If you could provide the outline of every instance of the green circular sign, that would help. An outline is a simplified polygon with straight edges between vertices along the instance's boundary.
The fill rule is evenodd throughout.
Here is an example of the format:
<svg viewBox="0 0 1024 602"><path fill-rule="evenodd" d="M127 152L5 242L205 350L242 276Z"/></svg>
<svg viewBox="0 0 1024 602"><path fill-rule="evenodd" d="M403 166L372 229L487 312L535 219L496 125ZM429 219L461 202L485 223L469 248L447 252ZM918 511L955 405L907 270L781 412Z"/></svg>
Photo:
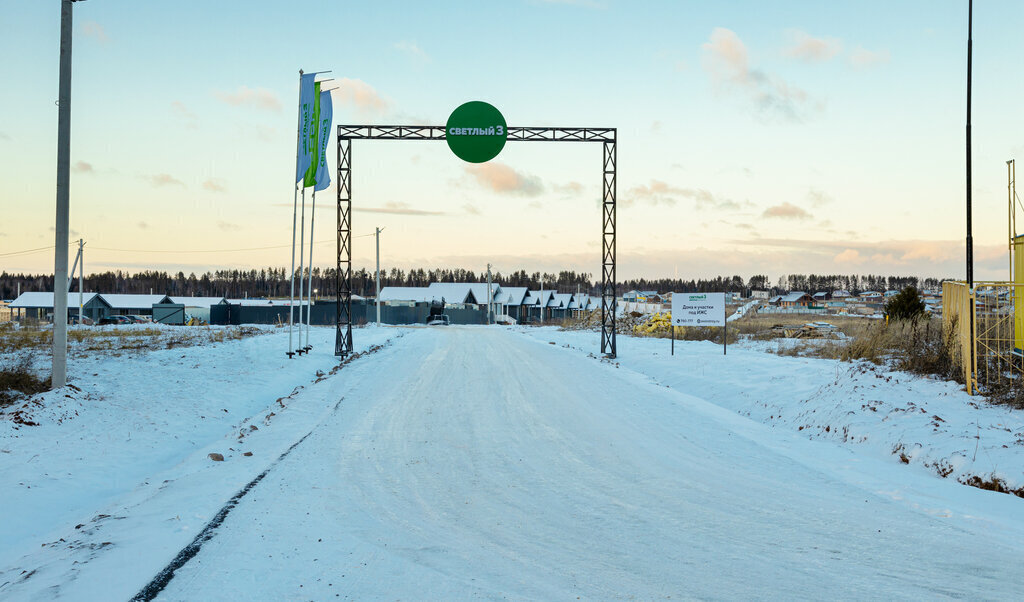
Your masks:
<svg viewBox="0 0 1024 602"><path fill-rule="evenodd" d="M507 127L504 117L494 106L482 101L471 101L460 106L453 111L446 124L446 139L449 147L456 156L470 163L481 163L491 160L499 154L507 139Z"/></svg>

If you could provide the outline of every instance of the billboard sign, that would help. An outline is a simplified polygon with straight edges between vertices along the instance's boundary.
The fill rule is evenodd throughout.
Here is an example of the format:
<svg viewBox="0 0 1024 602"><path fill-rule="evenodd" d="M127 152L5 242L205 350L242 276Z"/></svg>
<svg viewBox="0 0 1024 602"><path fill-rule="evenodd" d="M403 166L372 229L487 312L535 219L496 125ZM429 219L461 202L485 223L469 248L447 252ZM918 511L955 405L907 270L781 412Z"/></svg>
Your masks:
<svg viewBox="0 0 1024 602"><path fill-rule="evenodd" d="M725 326L725 293L673 293L671 305L672 325L677 326Z"/></svg>
<svg viewBox="0 0 1024 602"><path fill-rule="evenodd" d="M499 154L507 141L507 125L503 116L495 107L485 102L473 101L461 105L452 112L446 124L446 140L453 153L465 161L472 163L481 163L491 160Z"/></svg>

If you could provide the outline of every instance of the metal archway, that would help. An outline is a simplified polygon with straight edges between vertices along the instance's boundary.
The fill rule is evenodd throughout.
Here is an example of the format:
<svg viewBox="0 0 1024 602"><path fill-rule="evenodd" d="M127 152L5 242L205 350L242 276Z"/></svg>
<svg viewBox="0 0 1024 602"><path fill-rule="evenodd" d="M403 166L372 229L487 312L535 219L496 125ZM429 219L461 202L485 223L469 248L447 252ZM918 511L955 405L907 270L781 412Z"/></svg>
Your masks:
<svg viewBox="0 0 1024 602"><path fill-rule="evenodd" d="M352 140L446 140L445 126L347 125L338 125L337 212L337 269L336 276L337 310L335 355L343 358L353 351L351 302L352 288L352 264L351 245L352 239L351 208ZM616 241L616 204L617 128L606 128L507 127L507 141L566 142L599 142L603 144L602 244L601 315L602 319L601 354L611 358L616 357Z"/></svg>

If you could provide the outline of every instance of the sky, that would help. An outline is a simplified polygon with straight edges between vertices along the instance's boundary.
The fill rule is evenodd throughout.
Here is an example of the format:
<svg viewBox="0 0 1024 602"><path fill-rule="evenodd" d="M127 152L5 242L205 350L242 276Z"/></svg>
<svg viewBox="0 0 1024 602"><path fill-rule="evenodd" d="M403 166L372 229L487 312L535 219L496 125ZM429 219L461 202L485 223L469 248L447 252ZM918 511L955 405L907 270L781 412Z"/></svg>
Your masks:
<svg viewBox="0 0 1024 602"><path fill-rule="evenodd" d="M617 259L620 278L815 273L964 277L967 1L715 2L585 0L478 2L302 2L246 2L90 0L74 3L70 238L86 240L86 271L159 269L177 272L290 265L298 70L322 71L333 80L334 124L443 125L457 105L477 99L496 105L510 126L615 127L618 135ZM374 228L381 227L382 266L547 271L569 269L601 276L601 144L509 142L495 160L478 166L464 163L439 141L356 141L353 145L353 258L355 267L374 267ZM51 273L53 266L60 6L59 1L0 0L0 271ZM975 279L1008 279L1007 161L1024 153L1020 67L1024 3L990 0L975 5L972 111ZM335 187L316 196L314 266L335 264ZM313 202L306 194L307 230Z"/></svg>

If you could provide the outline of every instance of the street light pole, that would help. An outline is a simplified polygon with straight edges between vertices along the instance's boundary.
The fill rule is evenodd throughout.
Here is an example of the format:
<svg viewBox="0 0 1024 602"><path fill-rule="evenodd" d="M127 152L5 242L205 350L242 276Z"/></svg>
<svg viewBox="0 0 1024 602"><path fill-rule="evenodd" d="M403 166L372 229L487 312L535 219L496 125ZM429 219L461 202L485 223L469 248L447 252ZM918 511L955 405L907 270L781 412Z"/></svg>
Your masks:
<svg viewBox="0 0 1024 602"><path fill-rule="evenodd" d="M63 387L66 383L67 340L68 262L70 157L72 48L73 17L72 0L62 0L61 5L58 111L55 242L52 365L51 384L53 388Z"/></svg>

